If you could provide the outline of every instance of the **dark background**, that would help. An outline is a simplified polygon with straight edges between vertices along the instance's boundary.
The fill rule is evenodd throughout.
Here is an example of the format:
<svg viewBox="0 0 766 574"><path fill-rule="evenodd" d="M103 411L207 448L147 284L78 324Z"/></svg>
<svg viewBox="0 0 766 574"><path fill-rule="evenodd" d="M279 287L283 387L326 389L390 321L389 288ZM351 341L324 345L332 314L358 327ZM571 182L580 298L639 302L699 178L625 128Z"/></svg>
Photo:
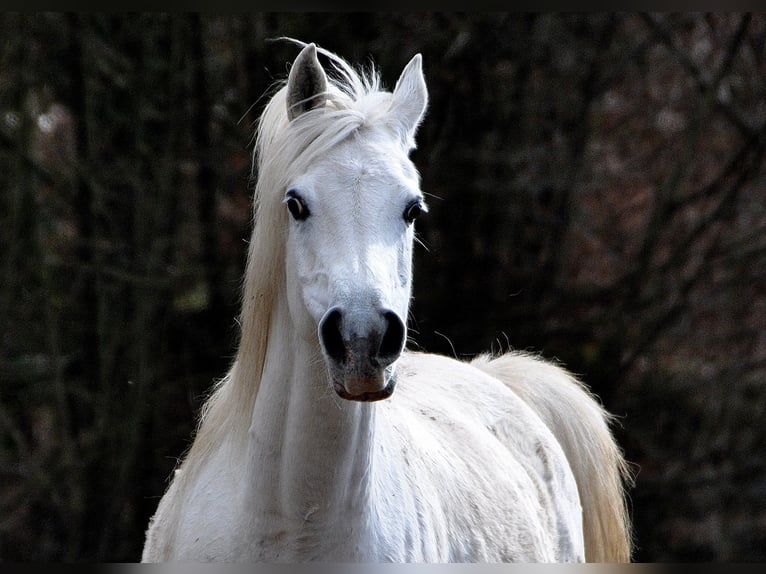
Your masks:
<svg viewBox="0 0 766 574"><path fill-rule="evenodd" d="M211 383L226 372L236 347L239 290L251 215L250 159L253 128L271 83L284 77L297 48L267 39L285 35L317 43L360 65L375 61L390 89L412 54L422 52L431 100L414 155L432 211L419 222L411 328L413 347L467 358L486 350L527 349L561 361L584 380L620 420L615 433L637 473L630 501L638 561L754 561L766 559L766 23L763 14L253 14L236 16L60 14L16 15L0 15L0 559L20 561L138 561L145 528L179 456L188 447L196 414Z"/></svg>

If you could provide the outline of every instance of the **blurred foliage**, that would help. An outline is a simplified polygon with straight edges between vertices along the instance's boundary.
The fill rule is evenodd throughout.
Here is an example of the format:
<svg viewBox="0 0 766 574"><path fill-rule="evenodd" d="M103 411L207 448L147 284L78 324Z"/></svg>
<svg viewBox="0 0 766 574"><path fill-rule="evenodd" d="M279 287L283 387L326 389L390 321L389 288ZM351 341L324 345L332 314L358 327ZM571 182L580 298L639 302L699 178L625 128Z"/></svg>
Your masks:
<svg viewBox="0 0 766 574"><path fill-rule="evenodd" d="M639 561L766 559L766 250L766 16L747 14L271 14L208 17L197 14L3 14L0 18L0 453L0 560L129 562L139 559L145 528L178 458L188 447L196 414L212 382L226 372L235 348L241 278L251 215L250 155L254 125L275 80L283 79L296 48L270 39L285 35L317 43L362 66L374 62L389 88L413 53L422 52L430 94L430 109L413 154L431 210L418 229L410 346L461 357L521 347L561 361L585 380L618 417L617 436L638 471L631 502Z"/></svg>

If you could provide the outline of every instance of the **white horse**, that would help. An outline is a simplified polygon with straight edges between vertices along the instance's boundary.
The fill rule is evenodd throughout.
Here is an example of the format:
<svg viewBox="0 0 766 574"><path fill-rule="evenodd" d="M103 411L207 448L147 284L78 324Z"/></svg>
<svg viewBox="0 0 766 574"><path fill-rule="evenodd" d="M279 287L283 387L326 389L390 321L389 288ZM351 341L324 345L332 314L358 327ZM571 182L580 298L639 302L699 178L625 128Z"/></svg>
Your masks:
<svg viewBox="0 0 766 574"><path fill-rule="evenodd" d="M408 157L428 101L420 54L407 64L392 93L381 90L376 74L360 74L332 52L319 50L334 66L330 78L320 65L313 43L304 46L290 70L286 84L271 98L260 120L256 141L257 177L254 226L244 286L240 344L232 368L206 401L194 442L163 497L147 531L142 561L318 561L333 562L424 561L627 561L630 556L630 538L623 487L625 463L608 429L609 416L581 385L561 368L527 355L511 353L467 362L405 350L415 219L426 210L418 173Z"/></svg>

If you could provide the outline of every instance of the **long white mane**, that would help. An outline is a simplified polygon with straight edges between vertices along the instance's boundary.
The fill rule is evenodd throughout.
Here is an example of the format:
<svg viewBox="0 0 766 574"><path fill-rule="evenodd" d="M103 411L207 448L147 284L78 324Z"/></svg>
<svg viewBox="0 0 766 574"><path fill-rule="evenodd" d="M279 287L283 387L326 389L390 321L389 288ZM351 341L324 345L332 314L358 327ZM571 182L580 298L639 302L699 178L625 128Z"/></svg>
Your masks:
<svg viewBox="0 0 766 574"><path fill-rule="evenodd" d="M356 70L338 56L324 49L317 48L332 64L328 79L325 104L303 114L299 121L288 122L286 97L287 89L283 82L265 108L258 121L253 158L253 174L257 179L253 201L254 207L253 232L249 247L240 321L241 329L239 346L234 363L227 375L217 384L202 409L195 440L187 455L183 470L185 475L193 474L198 462L203 460L212 447L224 440L233 440L243 445L247 438L248 425L260 384L267 343L271 327L271 313L277 294L284 289L285 274L284 269L287 215L282 202L285 190L294 176L303 172L314 159L359 130L375 126L386 126L392 93L382 91L379 76L373 66L367 71Z"/></svg>

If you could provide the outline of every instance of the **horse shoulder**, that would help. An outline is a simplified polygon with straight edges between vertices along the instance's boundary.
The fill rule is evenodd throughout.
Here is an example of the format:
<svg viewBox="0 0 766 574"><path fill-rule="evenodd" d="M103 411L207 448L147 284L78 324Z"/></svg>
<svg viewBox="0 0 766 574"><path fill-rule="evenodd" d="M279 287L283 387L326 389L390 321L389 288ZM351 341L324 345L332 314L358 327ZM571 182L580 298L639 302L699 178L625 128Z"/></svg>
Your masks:
<svg viewBox="0 0 766 574"><path fill-rule="evenodd" d="M402 443L426 450L418 454L423 464L414 464L416 472L426 476L431 471L434 481L435 497L451 505L468 507L466 528L489 529L490 540L509 532L516 533L521 547L507 549L514 556L499 556L498 559L580 559L582 555L582 533L581 510L575 481L565 455L551 431L533 409L504 383L467 363L439 355L409 352L401 358L397 370L401 383L393 402L399 401L399 418L418 440L409 442L402 436ZM550 539L549 554L534 555L547 545L539 539ZM447 469L458 469L452 477ZM531 512L536 507L540 513Z"/></svg>
<svg viewBox="0 0 766 574"><path fill-rule="evenodd" d="M193 470L186 468L188 461L174 472L173 479L165 493L150 523L142 558L142 562L177 561L195 561L236 560L240 552L241 541L234 537L220 535L232 530L231 519L238 516L239 494L238 481L233 478L236 472L232 465L236 458L226 457L222 448Z"/></svg>

